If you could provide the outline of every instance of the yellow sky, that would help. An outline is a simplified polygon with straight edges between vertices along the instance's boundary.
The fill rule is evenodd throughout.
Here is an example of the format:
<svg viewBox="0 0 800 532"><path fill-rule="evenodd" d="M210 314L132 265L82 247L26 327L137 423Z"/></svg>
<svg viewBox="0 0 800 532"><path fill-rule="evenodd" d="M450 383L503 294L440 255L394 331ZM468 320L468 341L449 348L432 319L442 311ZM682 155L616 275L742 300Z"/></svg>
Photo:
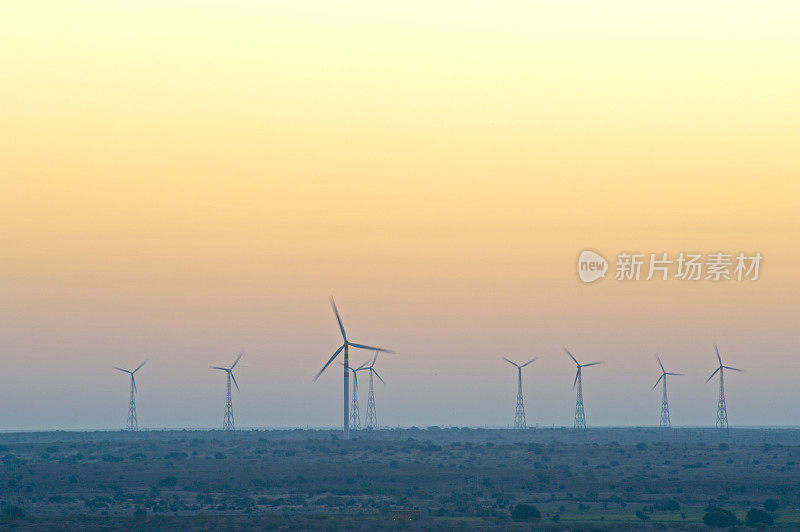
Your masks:
<svg viewBox="0 0 800 532"><path fill-rule="evenodd" d="M255 351L268 345L265 334L303 353L296 377L312 374L336 339L324 298L331 292L349 303L359 328L407 350L399 366L412 375L415 355L447 366L457 348L476 369L501 337L507 351L552 350L575 339L585 351L616 352L621 337L648 369L653 350L669 346L681 362L694 361L693 346L728 337L754 364L766 350L783 362L797 349L800 167L800 45L797 2L679 2L661 5L638 2L404 2L391 6L366 2L139 2L135 4L88 2L20 2L0 10L0 287L4 301L1 349L8 358L30 356L41 363L106 362L109 345L97 338L99 327L134 359L145 349L192 363L199 350L236 351L247 337ZM578 284L573 266L576 254L587 247L605 252L759 251L766 257L761 280L752 284ZM160 345L145 343L155 331L166 331ZM262 359L276 362L279 354L263 352Z"/></svg>

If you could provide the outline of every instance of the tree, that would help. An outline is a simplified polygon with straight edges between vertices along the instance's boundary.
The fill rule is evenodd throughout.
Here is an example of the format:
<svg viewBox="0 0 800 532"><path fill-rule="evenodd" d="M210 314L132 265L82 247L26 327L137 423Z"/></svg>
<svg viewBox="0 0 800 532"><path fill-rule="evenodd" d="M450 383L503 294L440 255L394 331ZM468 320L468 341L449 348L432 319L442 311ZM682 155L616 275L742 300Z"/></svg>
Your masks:
<svg viewBox="0 0 800 532"><path fill-rule="evenodd" d="M17 519L24 518L26 514L23 509L19 507L9 503L7 503L4 507L2 511L3 515L8 517Z"/></svg>
<svg viewBox="0 0 800 532"><path fill-rule="evenodd" d="M511 510L511 516L514 520L523 521L538 521L541 517L541 513L537 507L529 504L518 504Z"/></svg>
<svg viewBox="0 0 800 532"><path fill-rule="evenodd" d="M746 519L746 524L751 527L764 526L774 526L774 521L773 517L769 512L756 508L752 508L747 512Z"/></svg>
<svg viewBox="0 0 800 532"><path fill-rule="evenodd" d="M736 525L738 521L733 513L729 511L718 507L710 506L706 508L703 520L706 525L716 527L728 527Z"/></svg>
<svg viewBox="0 0 800 532"><path fill-rule="evenodd" d="M775 512L778 508L778 503L776 500L772 499L768 499L764 501L763 505L765 510L769 512Z"/></svg>

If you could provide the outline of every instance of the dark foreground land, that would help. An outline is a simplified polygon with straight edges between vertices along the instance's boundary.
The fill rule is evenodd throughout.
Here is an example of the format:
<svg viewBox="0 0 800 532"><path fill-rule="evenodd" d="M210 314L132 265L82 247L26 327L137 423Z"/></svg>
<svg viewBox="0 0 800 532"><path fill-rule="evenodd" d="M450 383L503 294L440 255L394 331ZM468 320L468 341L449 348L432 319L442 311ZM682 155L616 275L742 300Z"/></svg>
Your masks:
<svg viewBox="0 0 800 532"><path fill-rule="evenodd" d="M795 462L800 458L800 429L733 429L726 431L691 429L530 429L525 431L439 428L358 432L351 441L341 441L338 432L301 430L220 432L216 431L60 432L0 434L0 529L39 530L74 528L151 530L272 529L299 530L374 529L503 529L507 530L554 529L707 529L704 519L727 526L767 525L800 529L800 476Z"/></svg>

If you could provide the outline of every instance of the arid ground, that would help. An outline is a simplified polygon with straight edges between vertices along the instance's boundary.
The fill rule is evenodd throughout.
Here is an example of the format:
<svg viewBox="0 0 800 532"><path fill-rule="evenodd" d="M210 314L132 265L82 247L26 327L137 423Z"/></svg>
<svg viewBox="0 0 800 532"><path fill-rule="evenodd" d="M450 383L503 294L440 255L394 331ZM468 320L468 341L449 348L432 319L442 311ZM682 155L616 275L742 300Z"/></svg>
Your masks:
<svg viewBox="0 0 800 532"><path fill-rule="evenodd" d="M778 527L800 528L800 429L671 429L635 428L574 430L570 429L449 429L434 427L357 432L352 440L343 442L338 431L300 430L85 432L0 433L0 474L1 528L30 529L60 529L79 526L90 529L244 529L271 528L299 530L372 529L618 529L623 528L704 529L708 512L717 508L731 512L743 527L754 519L772 519Z"/></svg>

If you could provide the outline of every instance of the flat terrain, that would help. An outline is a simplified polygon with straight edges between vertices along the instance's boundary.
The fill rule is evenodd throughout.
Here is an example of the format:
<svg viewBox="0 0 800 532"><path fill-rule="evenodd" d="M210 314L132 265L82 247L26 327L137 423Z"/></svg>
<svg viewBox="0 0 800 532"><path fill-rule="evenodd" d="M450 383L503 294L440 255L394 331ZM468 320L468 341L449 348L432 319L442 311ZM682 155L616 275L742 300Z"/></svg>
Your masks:
<svg viewBox="0 0 800 532"><path fill-rule="evenodd" d="M239 431L42 432L0 434L0 500L3 506L0 528L55 529L78 526L91 529L239 529L278 528L299 530L356 529L514 529L547 528L562 529L619 528L701 529L707 505L729 509L744 523L749 508L763 509L768 498L778 504L770 512L777 526L800 529L800 477L796 463L800 457L800 429L733 429L726 431L699 429L529 429L524 431L481 429L443 429L435 428L362 431L349 441L341 441L338 432L305 430ZM520 504L534 505L542 516L525 522L512 512Z"/></svg>

